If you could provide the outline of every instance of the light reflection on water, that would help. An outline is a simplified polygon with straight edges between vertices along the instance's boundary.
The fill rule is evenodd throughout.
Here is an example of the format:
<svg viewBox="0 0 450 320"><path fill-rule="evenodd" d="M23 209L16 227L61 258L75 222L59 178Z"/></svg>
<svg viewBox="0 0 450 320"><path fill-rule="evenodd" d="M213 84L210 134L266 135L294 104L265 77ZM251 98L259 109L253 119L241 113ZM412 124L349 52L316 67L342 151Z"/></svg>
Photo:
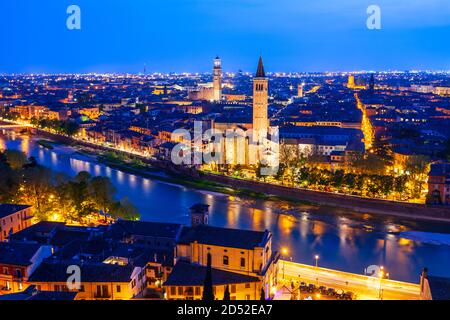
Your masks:
<svg viewBox="0 0 450 320"><path fill-rule="evenodd" d="M103 175L109 177L117 189L119 198L126 197L139 208L142 220L168 222L189 223L188 208L195 203L200 202L210 204L210 223L217 226L258 230L270 229L273 233L275 248L287 247L293 260L314 265L314 254L321 256L318 265L359 273L371 264L384 265L393 279L418 282L418 276L422 267L428 267L431 274L441 275L450 277L450 246L427 244L401 238L396 233L400 231L413 230L432 232L450 233L449 224L407 222L400 219L372 217L368 214L360 214L334 208L302 206L249 199L244 199L194 190L133 175L96 163L94 158L76 153L73 149L58 146L50 150L37 145L34 138L23 137L15 135L0 135L0 148L19 149L37 158L38 162L54 169L72 176L81 171L87 171L94 175Z"/></svg>

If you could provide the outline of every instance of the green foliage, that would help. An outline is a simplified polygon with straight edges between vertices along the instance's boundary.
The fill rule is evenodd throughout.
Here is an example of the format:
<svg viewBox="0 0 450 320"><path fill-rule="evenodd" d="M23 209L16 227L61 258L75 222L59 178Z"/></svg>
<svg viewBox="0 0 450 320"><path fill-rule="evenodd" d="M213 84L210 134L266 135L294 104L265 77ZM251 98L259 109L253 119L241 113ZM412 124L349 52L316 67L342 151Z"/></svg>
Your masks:
<svg viewBox="0 0 450 320"><path fill-rule="evenodd" d="M79 126L76 122L70 121L64 121L53 119L41 119L37 120L35 119L31 119L31 123L42 129L51 129L55 131L56 133L65 135L70 136L74 136L79 130Z"/></svg>
<svg viewBox="0 0 450 320"><path fill-rule="evenodd" d="M26 155L23 152L15 150L5 150L4 153L5 156L7 161L13 170L16 170L22 168L25 163L26 163L27 159Z"/></svg>
<svg viewBox="0 0 450 320"><path fill-rule="evenodd" d="M0 201L4 203L19 203L32 205L36 217L40 220L56 219L63 221L69 220L82 222L83 218L91 214L100 212L125 219L136 219L140 217L136 208L126 199L119 201L115 198L116 190L108 177L93 177L87 172L80 172L72 179L38 164L32 156L27 160L25 154L17 151L7 150L0 153L0 174L4 183L0 183Z"/></svg>

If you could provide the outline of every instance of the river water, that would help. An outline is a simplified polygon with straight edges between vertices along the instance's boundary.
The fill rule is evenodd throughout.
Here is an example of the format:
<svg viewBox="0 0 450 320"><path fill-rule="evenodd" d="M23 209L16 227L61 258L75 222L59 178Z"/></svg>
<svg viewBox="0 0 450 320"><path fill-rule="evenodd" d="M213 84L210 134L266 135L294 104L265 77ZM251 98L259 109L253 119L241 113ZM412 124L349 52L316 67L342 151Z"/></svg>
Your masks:
<svg viewBox="0 0 450 320"><path fill-rule="evenodd" d="M0 149L17 149L37 158L39 163L72 176L81 171L87 171L93 175L100 175L109 177L117 189L119 198L127 197L140 210L141 220L189 224L188 208L196 203L205 203L210 205L210 224L215 226L259 230L269 229L273 234L274 249L287 248L289 257L298 262L309 264L315 264L314 255L319 255L318 265L324 267L362 274L368 265L383 265L392 279L418 283L422 267L428 267L430 274L450 277L450 224L435 222L425 222L409 221L399 218L377 217L369 214L357 213L342 209L296 205L287 203L232 197L207 191L200 191L141 177L113 169L97 162L94 157L81 154L71 147L65 146L57 146L51 150L44 148L36 143L36 137L21 136L4 130L0 135ZM412 241L410 234L415 234Z"/></svg>

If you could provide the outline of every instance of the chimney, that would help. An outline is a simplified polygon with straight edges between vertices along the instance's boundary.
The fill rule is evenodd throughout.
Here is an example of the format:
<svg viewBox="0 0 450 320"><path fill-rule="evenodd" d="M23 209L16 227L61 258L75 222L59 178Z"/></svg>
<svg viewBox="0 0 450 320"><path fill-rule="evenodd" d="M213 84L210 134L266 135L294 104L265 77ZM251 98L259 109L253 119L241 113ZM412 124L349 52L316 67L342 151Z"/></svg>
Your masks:
<svg viewBox="0 0 450 320"><path fill-rule="evenodd" d="M191 223L192 227L195 227L199 225L206 225L208 224L209 212L209 205L203 204L194 204L190 209L191 219Z"/></svg>

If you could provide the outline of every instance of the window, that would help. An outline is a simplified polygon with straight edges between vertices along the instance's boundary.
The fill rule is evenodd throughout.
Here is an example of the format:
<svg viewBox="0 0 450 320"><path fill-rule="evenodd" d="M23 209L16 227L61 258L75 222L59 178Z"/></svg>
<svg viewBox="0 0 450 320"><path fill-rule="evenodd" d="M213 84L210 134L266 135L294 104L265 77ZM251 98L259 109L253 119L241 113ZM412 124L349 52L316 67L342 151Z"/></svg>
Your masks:
<svg viewBox="0 0 450 320"><path fill-rule="evenodd" d="M5 267L3 269L3 274L8 275L9 273L8 269L9 268Z"/></svg>
<svg viewBox="0 0 450 320"><path fill-rule="evenodd" d="M240 266L243 268L245 268L246 264L245 258L240 258Z"/></svg>
<svg viewBox="0 0 450 320"><path fill-rule="evenodd" d="M178 295L181 295L179 296L183 295L183 287L178 287Z"/></svg>
<svg viewBox="0 0 450 320"><path fill-rule="evenodd" d="M120 293L121 291L121 287L122 286L118 285L116 287L116 292Z"/></svg>
<svg viewBox="0 0 450 320"><path fill-rule="evenodd" d="M195 287L195 295L199 296L200 294L201 296L201 288L199 287Z"/></svg>
<svg viewBox="0 0 450 320"><path fill-rule="evenodd" d="M229 265L229 257L225 255L223 257L223 265Z"/></svg>
<svg viewBox="0 0 450 320"><path fill-rule="evenodd" d="M85 292L85 286L84 285L80 285L79 293L80 292Z"/></svg>
<svg viewBox="0 0 450 320"><path fill-rule="evenodd" d="M250 300L250 295L246 295L246 299L244 300Z"/></svg>
<svg viewBox="0 0 450 320"><path fill-rule="evenodd" d="M22 273L20 269L16 269L15 273L15 277L18 278L22 278Z"/></svg>
<svg viewBox="0 0 450 320"><path fill-rule="evenodd" d="M245 286L246 289L250 288L250 283L246 283Z"/></svg>
<svg viewBox="0 0 450 320"><path fill-rule="evenodd" d="M230 293L231 292L232 293L236 293L236 285L231 285Z"/></svg>
<svg viewBox="0 0 450 320"><path fill-rule="evenodd" d="M175 294L176 296L176 287L172 287L174 286L170 287L170 295L174 296Z"/></svg>

